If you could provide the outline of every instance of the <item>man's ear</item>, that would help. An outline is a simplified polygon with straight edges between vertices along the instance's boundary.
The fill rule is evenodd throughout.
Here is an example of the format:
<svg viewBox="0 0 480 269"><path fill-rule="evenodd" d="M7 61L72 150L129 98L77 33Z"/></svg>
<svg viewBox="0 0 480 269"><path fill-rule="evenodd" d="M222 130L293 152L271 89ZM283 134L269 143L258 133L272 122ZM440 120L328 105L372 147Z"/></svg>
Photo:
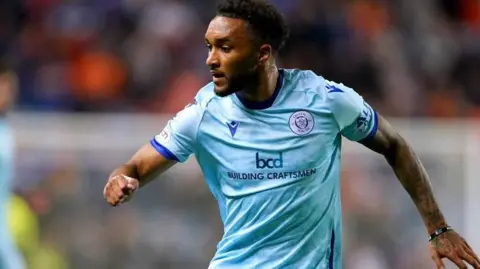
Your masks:
<svg viewBox="0 0 480 269"><path fill-rule="evenodd" d="M258 59L259 64L263 65L267 63L272 56L273 58L273 51L271 46L267 44L264 44L260 46L260 47Z"/></svg>

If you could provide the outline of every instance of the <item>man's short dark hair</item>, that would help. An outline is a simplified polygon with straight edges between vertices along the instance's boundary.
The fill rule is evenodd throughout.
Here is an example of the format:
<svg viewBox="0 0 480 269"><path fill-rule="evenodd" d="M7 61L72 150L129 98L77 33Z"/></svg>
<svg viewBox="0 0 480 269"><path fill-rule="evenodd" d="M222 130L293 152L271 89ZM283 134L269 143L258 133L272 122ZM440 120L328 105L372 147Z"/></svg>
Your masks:
<svg viewBox="0 0 480 269"><path fill-rule="evenodd" d="M288 37L288 28L284 18L280 12L271 4L264 0L226 0L217 6L217 16L222 16L232 18L241 19L247 22L255 34L261 41L271 45L274 51L279 51L284 45Z"/></svg>

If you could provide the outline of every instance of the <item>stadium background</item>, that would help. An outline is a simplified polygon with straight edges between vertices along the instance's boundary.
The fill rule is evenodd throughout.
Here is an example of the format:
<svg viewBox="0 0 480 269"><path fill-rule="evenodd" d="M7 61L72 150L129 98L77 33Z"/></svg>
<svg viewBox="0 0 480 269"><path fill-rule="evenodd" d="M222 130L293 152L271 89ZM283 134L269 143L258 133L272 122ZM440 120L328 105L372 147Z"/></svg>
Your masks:
<svg viewBox="0 0 480 269"><path fill-rule="evenodd" d="M209 80L203 34L214 11L215 0L25 0L0 1L0 51L3 60L12 65L19 78L19 89L15 112L8 118L16 131L17 146L15 194L9 219L19 245L34 269L92 268L143 269L151 268L180 269L206 268L222 232L216 204L207 189L194 159L176 167L150 186L140 191L130 203L118 208L109 208L102 198L103 186L110 171L128 158L141 145L162 129L168 118L191 101L196 91ZM381 113L389 117L396 127L411 141L427 169L448 219L480 252L480 235L474 231L480 224L476 207L480 202L474 190L480 190L478 181L480 146L477 118L480 114L480 2L475 0L397 0L346 0L326 1L304 0L274 0L291 25L292 35L278 62L279 66L311 69L328 78L352 86ZM414 269L435 268L429 258L424 227L415 208L382 158L356 145L346 143L344 151L342 189L344 212L344 269Z"/></svg>

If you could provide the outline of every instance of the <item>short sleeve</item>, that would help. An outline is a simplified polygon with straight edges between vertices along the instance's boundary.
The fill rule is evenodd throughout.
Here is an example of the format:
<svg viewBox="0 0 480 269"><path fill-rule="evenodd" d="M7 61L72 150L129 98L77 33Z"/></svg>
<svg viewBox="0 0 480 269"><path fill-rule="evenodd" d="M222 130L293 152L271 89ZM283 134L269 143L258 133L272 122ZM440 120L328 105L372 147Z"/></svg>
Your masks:
<svg viewBox="0 0 480 269"><path fill-rule="evenodd" d="M352 89L344 85L329 81L325 81L325 86L327 93L329 105L335 119L343 136L352 141L360 141L374 137L377 131L378 125L378 117L376 112L368 103L364 101L362 97Z"/></svg>
<svg viewBox="0 0 480 269"><path fill-rule="evenodd" d="M197 133L208 103L215 95L213 89L213 83L209 83L198 92L193 102L187 105L184 109L179 112L170 120L168 122L164 129L150 141L150 144L162 155L167 159L181 162L185 162L191 154L195 153L195 151L197 144Z"/></svg>

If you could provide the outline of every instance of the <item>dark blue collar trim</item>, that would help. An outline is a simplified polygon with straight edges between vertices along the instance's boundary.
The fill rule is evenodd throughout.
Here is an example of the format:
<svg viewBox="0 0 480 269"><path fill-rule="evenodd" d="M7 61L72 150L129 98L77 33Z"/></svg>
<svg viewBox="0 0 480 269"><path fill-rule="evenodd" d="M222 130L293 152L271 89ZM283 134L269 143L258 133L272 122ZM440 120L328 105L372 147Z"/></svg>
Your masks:
<svg viewBox="0 0 480 269"><path fill-rule="evenodd" d="M249 109L265 109L271 107L276 99L283 85L284 70L279 68L278 73L278 77L276 87L274 92L271 97L266 100L258 102L249 100L242 98L242 96L238 94L236 94L237 97L244 106Z"/></svg>

